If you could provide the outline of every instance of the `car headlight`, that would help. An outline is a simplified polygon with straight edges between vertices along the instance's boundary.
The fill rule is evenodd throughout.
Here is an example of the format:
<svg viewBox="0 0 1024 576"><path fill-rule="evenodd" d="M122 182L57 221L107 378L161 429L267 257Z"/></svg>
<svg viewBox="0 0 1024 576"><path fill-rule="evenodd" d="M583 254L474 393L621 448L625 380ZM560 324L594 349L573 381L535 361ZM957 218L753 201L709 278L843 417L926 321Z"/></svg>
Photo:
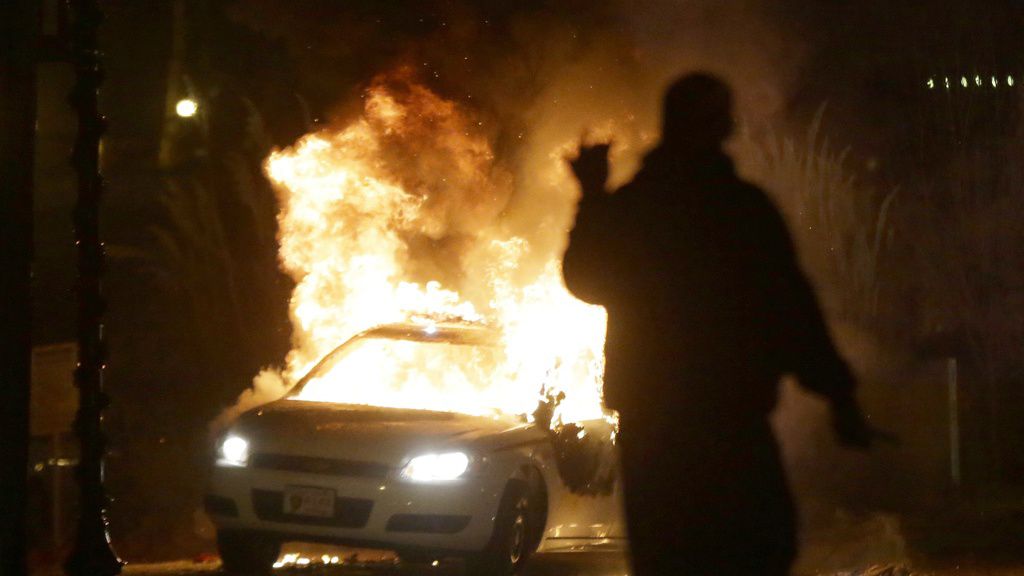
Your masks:
<svg viewBox="0 0 1024 576"><path fill-rule="evenodd" d="M245 439L236 435L227 435L221 443L218 450L219 452L218 465L226 466L243 467L248 464L249 456L249 442Z"/></svg>
<svg viewBox="0 0 1024 576"><path fill-rule="evenodd" d="M451 452L436 454L427 454L414 457L409 462L401 471L401 478L415 482L433 482L454 480L464 475L470 467L470 459L468 455L462 452Z"/></svg>

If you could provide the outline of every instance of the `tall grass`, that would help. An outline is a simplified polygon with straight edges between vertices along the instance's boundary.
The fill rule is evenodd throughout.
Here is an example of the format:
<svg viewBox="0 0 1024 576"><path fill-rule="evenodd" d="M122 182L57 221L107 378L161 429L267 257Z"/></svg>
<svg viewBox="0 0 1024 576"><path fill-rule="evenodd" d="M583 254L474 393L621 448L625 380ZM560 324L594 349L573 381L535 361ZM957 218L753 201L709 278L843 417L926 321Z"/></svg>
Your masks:
<svg viewBox="0 0 1024 576"><path fill-rule="evenodd" d="M878 320L880 295L885 279L882 271L893 234L892 206L897 197L896 189L880 192L858 180L855 171L849 166L849 149L835 150L821 130L825 109L823 105L817 112L802 139L781 136L770 129L756 137L750 129L742 130L734 148L740 170L744 176L764 187L773 198L787 220L806 272L813 280L833 318L870 326Z"/></svg>

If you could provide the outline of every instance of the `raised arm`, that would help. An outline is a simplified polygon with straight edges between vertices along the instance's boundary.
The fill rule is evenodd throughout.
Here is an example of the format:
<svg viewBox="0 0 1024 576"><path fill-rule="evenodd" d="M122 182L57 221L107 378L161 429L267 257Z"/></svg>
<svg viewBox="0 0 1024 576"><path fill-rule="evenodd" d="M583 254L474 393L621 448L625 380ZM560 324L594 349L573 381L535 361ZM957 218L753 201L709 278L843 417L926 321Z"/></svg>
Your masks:
<svg viewBox="0 0 1024 576"><path fill-rule="evenodd" d="M582 147L578 156L569 162L582 191L574 226L570 234L569 243L563 261L563 274L566 285L576 297L593 304L602 304L605 295L602 289L603 264L608 260L609 233L613 218L611 197L605 190L608 172L607 156L608 146Z"/></svg>

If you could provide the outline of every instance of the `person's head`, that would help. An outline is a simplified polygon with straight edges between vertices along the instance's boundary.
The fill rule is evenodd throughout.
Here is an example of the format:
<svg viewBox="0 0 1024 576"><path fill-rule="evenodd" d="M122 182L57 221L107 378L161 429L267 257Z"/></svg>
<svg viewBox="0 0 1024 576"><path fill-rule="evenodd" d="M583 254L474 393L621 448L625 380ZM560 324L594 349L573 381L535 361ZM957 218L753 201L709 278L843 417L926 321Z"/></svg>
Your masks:
<svg viewBox="0 0 1024 576"><path fill-rule="evenodd" d="M691 148L717 148L731 135L733 128L733 101L730 89L723 81L708 73L691 73L680 78L671 85L665 95L662 126L662 143L669 145L685 145Z"/></svg>

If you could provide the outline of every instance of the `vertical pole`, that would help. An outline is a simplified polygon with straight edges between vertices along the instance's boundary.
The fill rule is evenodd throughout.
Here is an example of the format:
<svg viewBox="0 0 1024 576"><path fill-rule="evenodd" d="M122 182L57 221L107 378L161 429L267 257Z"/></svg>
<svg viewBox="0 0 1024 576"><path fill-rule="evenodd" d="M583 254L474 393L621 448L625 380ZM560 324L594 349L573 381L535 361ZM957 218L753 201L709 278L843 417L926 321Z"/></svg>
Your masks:
<svg viewBox="0 0 1024 576"><path fill-rule="evenodd" d="M55 432L52 436L52 466L50 466L51 476L51 488L52 492L51 501L52 505L51 523L53 550L57 551L61 550L63 530L63 496L61 487L63 475L61 437L61 432Z"/></svg>
<svg viewBox="0 0 1024 576"><path fill-rule="evenodd" d="M35 44L37 37L37 3L33 0L9 0L0 3L0 300L0 384L4 393L0 406L0 574L22 575L27 573L26 552L26 518L28 451L30 437L31 309L31 276L33 220L33 182L36 109Z"/></svg>
<svg viewBox="0 0 1024 576"><path fill-rule="evenodd" d="M78 198L74 211L75 238L78 252L78 364L74 377L79 391L79 407L74 426L80 442L80 460L76 471L80 494L80 509L74 547L65 565L66 572L73 576L111 576L121 572L121 562L110 547L105 511L108 501L103 485L106 439L102 429L102 413L109 401L103 390L103 375L106 358L102 318L105 306L101 288L104 259L104 249L100 237L99 217L103 184L99 162L100 139L105 129L105 119L98 111L98 90L103 78L97 44L97 34L102 15L96 0L72 0L71 56L77 80L68 99L78 115L78 130L71 161L77 175Z"/></svg>
<svg viewBox="0 0 1024 576"><path fill-rule="evenodd" d="M961 484L960 425L959 418L958 383L958 361L954 356L947 360L948 413L949 429L950 467L951 480L955 488L959 488Z"/></svg>

